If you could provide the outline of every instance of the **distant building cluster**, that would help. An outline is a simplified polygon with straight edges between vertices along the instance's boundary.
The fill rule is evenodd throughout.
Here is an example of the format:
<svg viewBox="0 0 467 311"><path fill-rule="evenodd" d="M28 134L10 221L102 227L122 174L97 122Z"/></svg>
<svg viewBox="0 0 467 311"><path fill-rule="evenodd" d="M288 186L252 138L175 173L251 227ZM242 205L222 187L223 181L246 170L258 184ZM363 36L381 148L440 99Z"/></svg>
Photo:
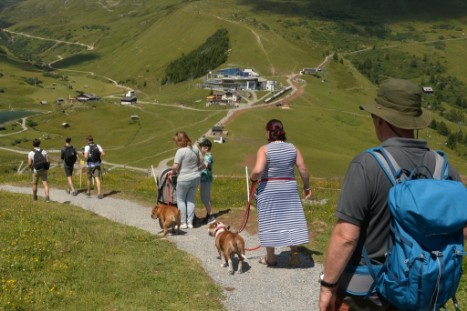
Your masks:
<svg viewBox="0 0 467 311"><path fill-rule="evenodd" d="M267 80L259 76L260 75L251 69L231 68L227 68L208 73L205 82L199 85L201 88L224 91L237 91L246 90L250 91L265 90L274 91L276 87L276 81Z"/></svg>

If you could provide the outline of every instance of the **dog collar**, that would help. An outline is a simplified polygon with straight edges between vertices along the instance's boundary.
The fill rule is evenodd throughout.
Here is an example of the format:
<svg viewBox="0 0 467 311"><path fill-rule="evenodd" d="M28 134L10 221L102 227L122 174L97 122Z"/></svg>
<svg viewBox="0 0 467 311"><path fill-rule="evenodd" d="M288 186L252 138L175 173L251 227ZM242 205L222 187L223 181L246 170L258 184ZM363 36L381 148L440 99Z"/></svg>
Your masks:
<svg viewBox="0 0 467 311"><path fill-rule="evenodd" d="M215 236L216 236L220 233L226 230L226 227L222 225L222 226L217 227L215 231ZM220 231L221 230L223 231Z"/></svg>

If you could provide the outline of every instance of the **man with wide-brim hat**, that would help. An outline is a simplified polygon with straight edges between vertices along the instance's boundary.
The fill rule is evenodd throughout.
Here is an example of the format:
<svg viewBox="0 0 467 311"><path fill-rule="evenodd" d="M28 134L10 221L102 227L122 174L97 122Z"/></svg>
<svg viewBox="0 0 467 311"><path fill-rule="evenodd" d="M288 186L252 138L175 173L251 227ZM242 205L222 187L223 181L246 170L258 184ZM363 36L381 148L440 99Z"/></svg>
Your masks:
<svg viewBox="0 0 467 311"><path fill-rule="evenodd" d="M374 280L370 277L367 281L345 267L362 265L365 261L361 258L364 244L370 260L375 263L384 263L391 218L390 211L387 205L388 192L392 184L374 157L369 152L363 152L354 158L350 164L345 176L336 210L337 222L331 236L326 254L323 274L320 279L321 284L319 304L322 311L332 306L331 310L398 310L378 295L372 295L367 299L354 293L367 291ZM414 138L414 130L426 128L431 121L431 115L421 108L422 88L409 80L389 78L381 83L374 102L359 107L372 115L376 135L382 145L394 158L401 168L411 171L418 166L425 166L433 173L436 164L435 155L430 150L426 141ZM449 179L460 180L460 176L453 167L448 165Z"/></svg>
<svg viewBox="0 0 467 311"><path fill-rule="evenodd" d="M378 91L374 102L372 103L360 106L360 108L380 118L401 129L422 129L427 127L431 121L431 114L421 108L422 102L422 88L412 82L407 80L391 78L383 81Z"/></svg>

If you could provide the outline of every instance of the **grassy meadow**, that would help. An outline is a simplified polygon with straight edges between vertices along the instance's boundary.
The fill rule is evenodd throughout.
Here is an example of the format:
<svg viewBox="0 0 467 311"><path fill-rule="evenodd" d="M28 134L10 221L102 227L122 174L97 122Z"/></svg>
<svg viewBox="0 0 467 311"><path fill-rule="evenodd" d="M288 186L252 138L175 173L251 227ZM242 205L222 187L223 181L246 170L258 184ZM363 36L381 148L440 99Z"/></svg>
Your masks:
<svg viewBox="0 0 467 311"><path fill-rule="evenodd" d="M0 283L0 304L3 310L190 310L223 310L221 289L204 273L199 262L188 254L178 251L174 244L138 229L119 225L73 206L65 206L60 203L32 202L30 196L13 194L2 191L0 207L0 263L2 261Z"/></svg>

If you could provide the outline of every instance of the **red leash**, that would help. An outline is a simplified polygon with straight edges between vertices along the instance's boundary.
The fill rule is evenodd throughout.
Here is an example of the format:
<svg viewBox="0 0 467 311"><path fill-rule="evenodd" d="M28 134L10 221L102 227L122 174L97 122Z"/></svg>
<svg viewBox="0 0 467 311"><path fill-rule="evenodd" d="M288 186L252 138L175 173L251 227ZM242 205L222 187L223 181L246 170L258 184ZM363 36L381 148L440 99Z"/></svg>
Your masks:
<svg viewBox="0 0 467 311"><path fill-rule="evenodd" d="M246 209L243 218L241 226L239 230L238 231L239 233L245 229L249 216L250 209L251 205L251 202L253 198L256 186L258 182L258 180L253 181L250 188L249 197ZM295 180L295 178L270 178L266 179L262 179L260 180L259 181L264 182L270 180ZM257 246L253 248L245 248L246 251L253 251L258 249L262 246L260 245Z"/></svg>
<svg viewBox="0 0 467 311"><path fill-rule="evenodd" d="M258 183L257 179L256 181L252 181L251 188L250 186L249 198L245 212L243 218L241 226L239 230L238 231L239 233L245 229L249 216L250 209L251 205L251 202L253 198L256 186L257 182ZM246 251L253 251L258 249L262 246L260 245L257 246L253 248L245 248Z"/></svg>

